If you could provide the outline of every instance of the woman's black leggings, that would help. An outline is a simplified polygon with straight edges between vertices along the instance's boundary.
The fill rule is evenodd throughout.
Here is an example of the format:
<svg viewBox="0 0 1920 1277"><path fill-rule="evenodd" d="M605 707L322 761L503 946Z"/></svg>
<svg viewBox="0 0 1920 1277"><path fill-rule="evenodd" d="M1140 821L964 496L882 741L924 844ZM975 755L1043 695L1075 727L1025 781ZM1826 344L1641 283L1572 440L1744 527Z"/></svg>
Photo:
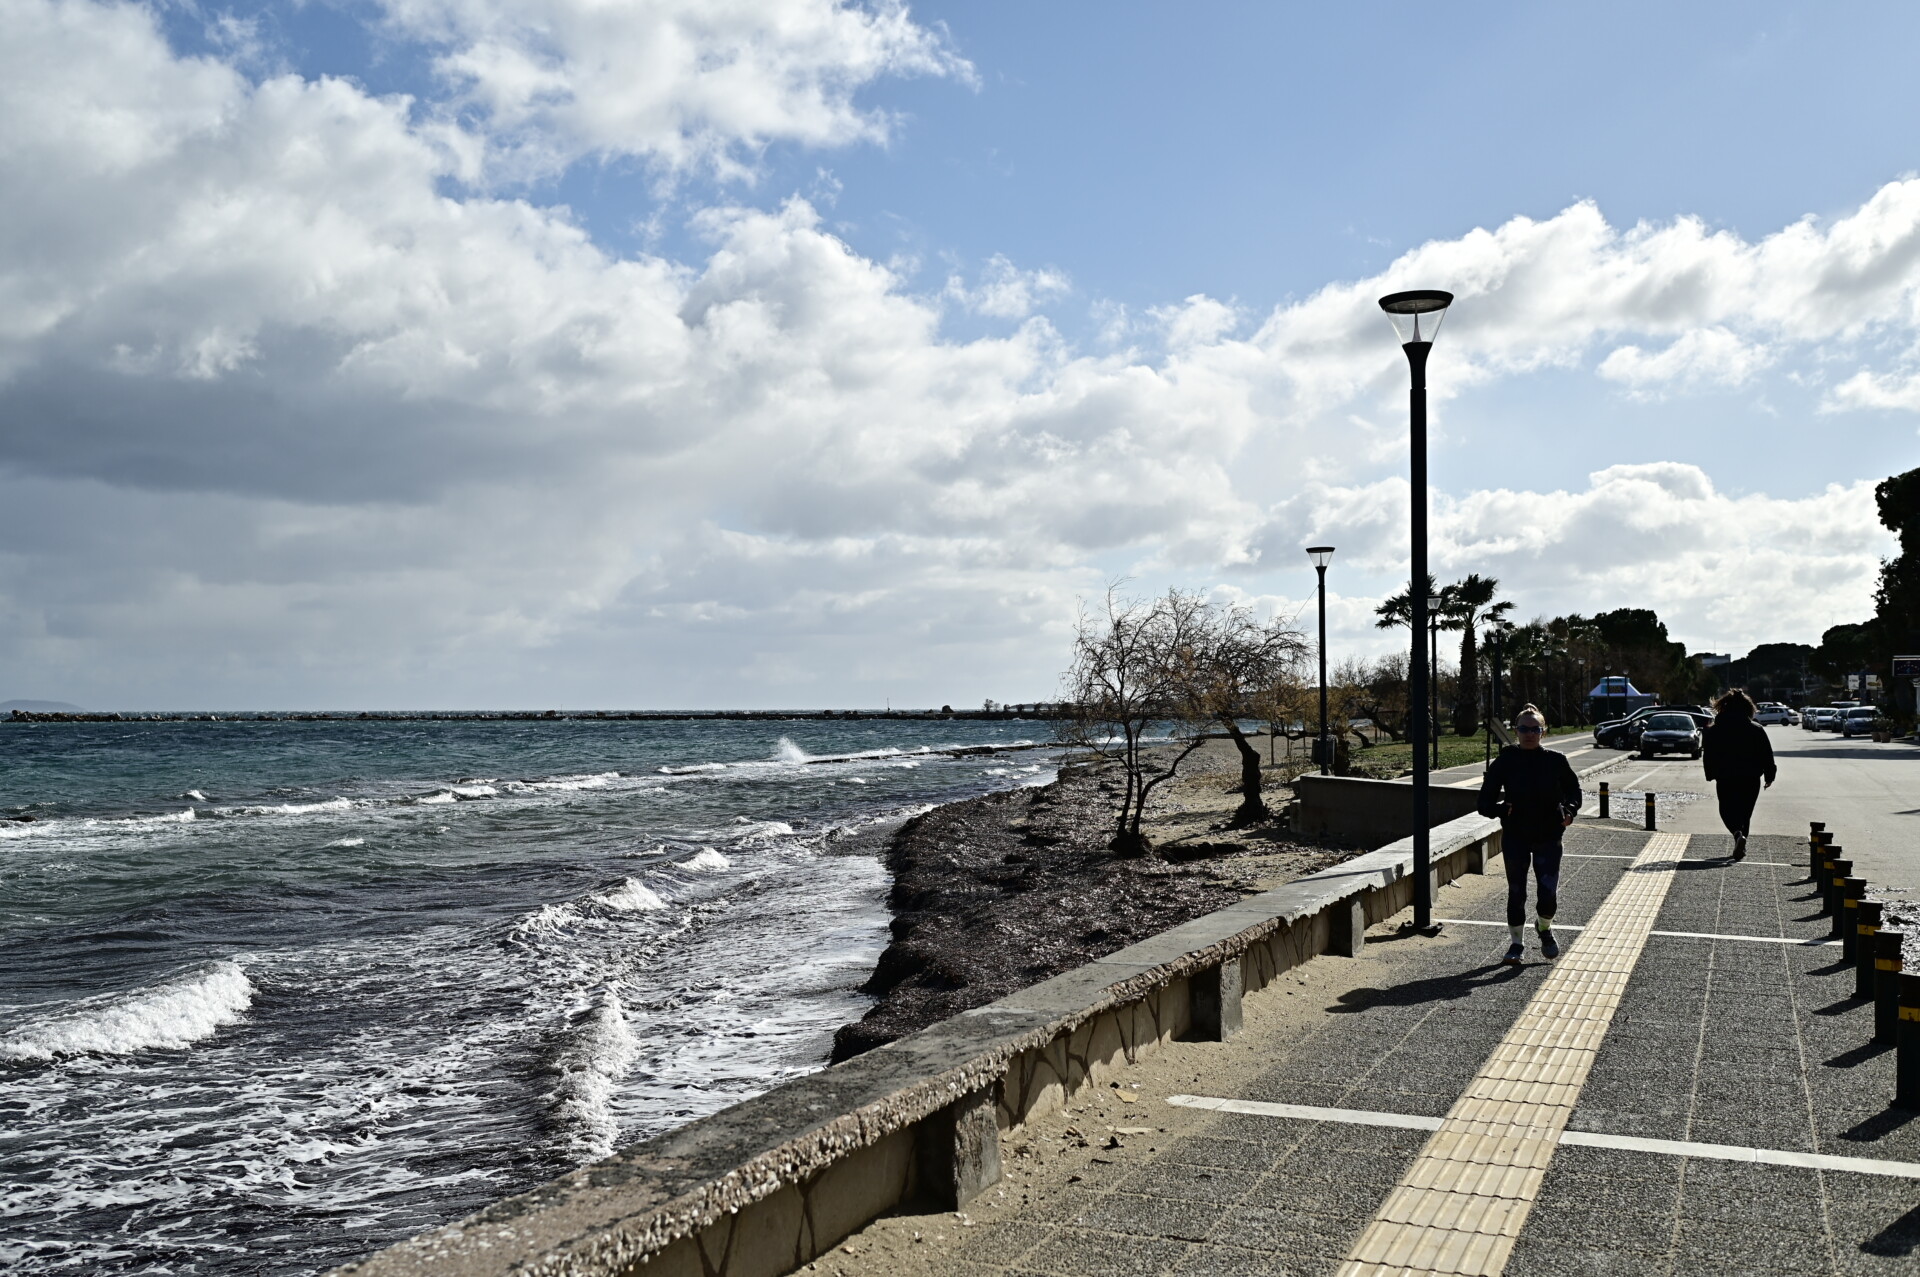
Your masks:
<svg viewBox="0 0 1920 1277"><path fill-rule="evenodd" d="M1508 836L1503 840L1502 853L1508 886L1507 922L1510 927L1525 923L1528 872L1531 867L1537 886L1537 915L1550 919L1557 913L1557 891L1563 848L1559 840L1548 842L1527 842Z"/></svg>
<svg viewBox="0 0 1920 1277"><path fill-rule="evenodd" d="M1751 820L1761 788L1761 780L1758 776L1749 778L1723 778L1716 781L1719 816L1730 834L1745 835L1749 832Z"/></svg>

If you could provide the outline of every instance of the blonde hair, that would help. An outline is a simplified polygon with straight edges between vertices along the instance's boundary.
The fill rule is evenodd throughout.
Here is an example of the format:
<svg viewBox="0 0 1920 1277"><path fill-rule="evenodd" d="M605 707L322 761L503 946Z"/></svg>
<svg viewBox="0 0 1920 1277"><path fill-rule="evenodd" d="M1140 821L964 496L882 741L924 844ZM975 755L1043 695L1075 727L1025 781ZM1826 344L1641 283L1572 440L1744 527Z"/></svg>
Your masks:
<svg viewBox="0 0 1920 1277"><path fill-rule="evenodd" d="M1538 723L1544 735L1548 725L1543 713L1534 705L1530 703L1517 712L1514 719L1516 728L1522 719L1530 717Z"/></svg>

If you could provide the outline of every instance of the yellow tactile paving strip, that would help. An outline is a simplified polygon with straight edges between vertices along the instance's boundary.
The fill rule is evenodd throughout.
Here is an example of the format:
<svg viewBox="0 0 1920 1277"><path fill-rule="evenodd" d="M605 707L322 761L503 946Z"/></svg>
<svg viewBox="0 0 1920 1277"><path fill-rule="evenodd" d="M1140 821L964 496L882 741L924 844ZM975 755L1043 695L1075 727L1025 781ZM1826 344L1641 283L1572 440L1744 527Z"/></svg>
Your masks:
<svg viewBox="0 0 1920 1277"><path fill-rule="evenodd" d="M1399 1274L1457 1274L1495 1277L1502 1272L1687 845L1686 835L1655 834L1494 1050L1356 1244L1340 1271L1341 1277Z"/></svg>

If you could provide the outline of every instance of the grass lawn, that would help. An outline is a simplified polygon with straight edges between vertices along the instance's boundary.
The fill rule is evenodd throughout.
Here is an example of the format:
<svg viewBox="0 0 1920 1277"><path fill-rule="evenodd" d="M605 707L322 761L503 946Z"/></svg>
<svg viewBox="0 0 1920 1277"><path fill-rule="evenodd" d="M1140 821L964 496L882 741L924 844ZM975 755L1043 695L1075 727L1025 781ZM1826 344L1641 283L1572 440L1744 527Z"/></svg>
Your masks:
<svg viewBox="0 0 1920 1277"><path fill-rule="evenodd" d="M1353 775L1391 779L1411 770L1414 762L1411 746L1404 742L1351 750L1350 757ZM1449 734L1441 736L1439 765L1441 769L1482 762L1487 757L1484 734L1468 738ZM1548 735L1557 736L1587 733L1590 728L1566 726L1551 729Z"/></svg>

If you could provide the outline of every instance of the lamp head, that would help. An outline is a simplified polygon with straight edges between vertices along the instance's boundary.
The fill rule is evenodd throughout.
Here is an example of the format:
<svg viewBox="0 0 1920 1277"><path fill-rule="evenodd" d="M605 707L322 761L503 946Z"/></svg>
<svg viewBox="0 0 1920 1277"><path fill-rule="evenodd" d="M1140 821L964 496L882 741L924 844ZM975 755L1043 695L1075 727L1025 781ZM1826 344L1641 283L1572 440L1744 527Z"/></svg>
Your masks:
<svg viewBox="0 0 1920 1277"><path fill-rule="evenodd" d="M1381 298L1379 304L1389 317L1402 344L1421 342L1431 343L1437 335L1447 309L1455 298L1452 293L1440 290L1412 290L1391 294Z"/></svg>
<svg viewBox="0 0 1920 1277"><path fill-rule="evenodd" d="M1325 569L1329 563L1335 551L1335 547L1329 546L1308 547L1307 552L1313 565L1317 569Z"/></svg>
<svg viewBox="0 0 1920 1277"><path fill-rule="evenodd" d="M1429 612L1436 615L1441 611L1444 606L1446 601L1444 597L1437 595L1430 595L1427 599L1427 605Z"/></svg>

